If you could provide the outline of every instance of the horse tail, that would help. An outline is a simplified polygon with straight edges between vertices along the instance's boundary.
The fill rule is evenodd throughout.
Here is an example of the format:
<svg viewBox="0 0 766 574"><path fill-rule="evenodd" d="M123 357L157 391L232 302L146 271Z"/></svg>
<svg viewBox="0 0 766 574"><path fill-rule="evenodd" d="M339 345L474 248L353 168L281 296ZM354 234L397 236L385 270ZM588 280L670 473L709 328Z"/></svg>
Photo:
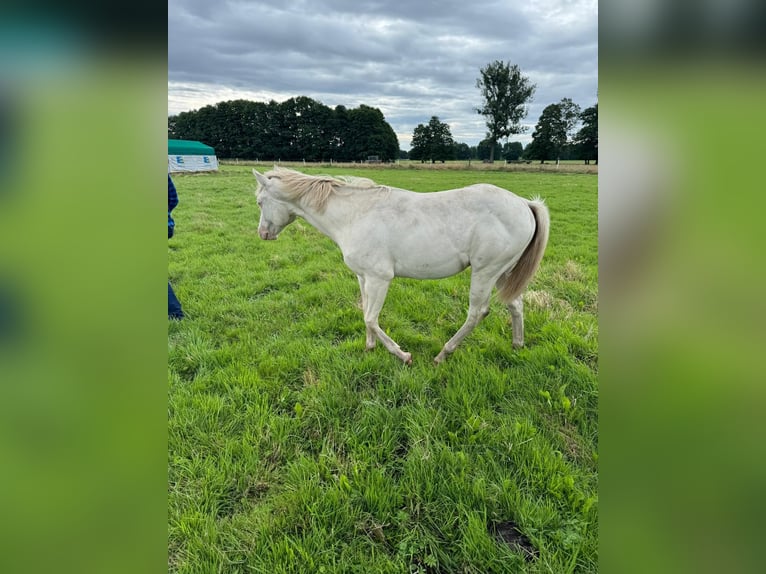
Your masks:
<svg viewBox="0 0 766 574"><path fill-rule="evenodd" d="M547 245L549 234L550 218L548 210L542 199L537 197L527 201L528 206L532 212L536 225L533 237L516 264L511 268L505 271L496 282L499 298L503 303L508 304L519 296L524 290L533 277L539 266Z"/></svg>

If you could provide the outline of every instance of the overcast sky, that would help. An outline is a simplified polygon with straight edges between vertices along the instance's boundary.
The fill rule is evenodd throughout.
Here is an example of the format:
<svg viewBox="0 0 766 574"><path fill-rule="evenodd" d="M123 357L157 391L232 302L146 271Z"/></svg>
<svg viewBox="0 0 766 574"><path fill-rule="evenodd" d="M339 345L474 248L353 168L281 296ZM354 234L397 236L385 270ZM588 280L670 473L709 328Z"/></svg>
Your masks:
<svg viewBox="0 0 766 574"><path fill-rule="evenodd" d="M168 113L173 114L226 100L283 101L291 97L308 96L330 107L341 105L351 108L364 104L380 109L398 136L400 148L408 150L414 128L434 115L449 125L454 139L474 146L486 136L485 119L474 111L482 102L476 83L480 68L497 59L515 64L538 86L524 123L529 128L525 134L512 138L527 143L543 108L567 96L584 109L597 101L598 65L598 0L488 0L484 1L448 0L168 0Z"/></svg>

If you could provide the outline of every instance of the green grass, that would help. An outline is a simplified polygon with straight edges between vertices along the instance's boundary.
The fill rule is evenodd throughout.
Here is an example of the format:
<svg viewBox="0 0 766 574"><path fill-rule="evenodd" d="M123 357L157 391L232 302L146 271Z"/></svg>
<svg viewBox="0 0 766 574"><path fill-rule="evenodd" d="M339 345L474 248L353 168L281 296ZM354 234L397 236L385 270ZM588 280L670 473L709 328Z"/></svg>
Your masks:
<svg viewBox="0 0 766 574"><path fill-rule="evenodd" d="M189 573L228 572L298 573L339 572L389 573L597 572L597 178L591 175L423 170L307 168L306 173L360 174L385 184L425 192L487 181L525 196L542 195L550 207L552 222L550 243L541 267L526 296L526 348L513 351L507 311L493 296L490 314L445 363L435 368L432 359L465 318L470 271L439 281L394 280L381 315L381 325L414 359L408 368L380 345L366 353L357 281L333 243L300 219L284 230L276 242L260 241L257 232L258 212L250 167L226 165L218 173L174 176L181 202L174 212L178 233L169 243L169 275L189 317L169 324L169 571ZM493 533L511 521L534 548L532 556Z"/></svg>

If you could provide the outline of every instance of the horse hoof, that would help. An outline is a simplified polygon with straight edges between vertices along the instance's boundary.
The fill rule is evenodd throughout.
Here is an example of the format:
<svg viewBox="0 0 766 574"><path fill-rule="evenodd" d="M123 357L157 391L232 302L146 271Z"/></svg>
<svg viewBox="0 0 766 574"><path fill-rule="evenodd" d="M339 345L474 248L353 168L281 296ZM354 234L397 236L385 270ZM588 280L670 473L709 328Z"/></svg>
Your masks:
<svg viewBox="0 0 766 574"><path fill-rule="evenodd" d="M411 353L404 353L402 359L405 365L411 366L412 362L412 358Z"/></svg>

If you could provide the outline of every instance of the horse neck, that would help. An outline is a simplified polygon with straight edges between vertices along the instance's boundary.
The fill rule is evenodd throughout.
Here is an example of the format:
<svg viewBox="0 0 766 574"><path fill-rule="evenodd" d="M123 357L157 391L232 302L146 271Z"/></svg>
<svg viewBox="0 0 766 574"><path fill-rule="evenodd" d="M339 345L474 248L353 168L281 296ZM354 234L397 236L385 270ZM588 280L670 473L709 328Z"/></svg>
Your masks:
<svg viewBox="0 0 766 574"><path fill-rule="evenodd" d="M319 210L313 207L297 204L296 209L300 216L319 231L337 243L340 231L347 226L352 216L352 206L350 205L347 197L342 195L334 195L328 199L323 210Z"/></svg>

